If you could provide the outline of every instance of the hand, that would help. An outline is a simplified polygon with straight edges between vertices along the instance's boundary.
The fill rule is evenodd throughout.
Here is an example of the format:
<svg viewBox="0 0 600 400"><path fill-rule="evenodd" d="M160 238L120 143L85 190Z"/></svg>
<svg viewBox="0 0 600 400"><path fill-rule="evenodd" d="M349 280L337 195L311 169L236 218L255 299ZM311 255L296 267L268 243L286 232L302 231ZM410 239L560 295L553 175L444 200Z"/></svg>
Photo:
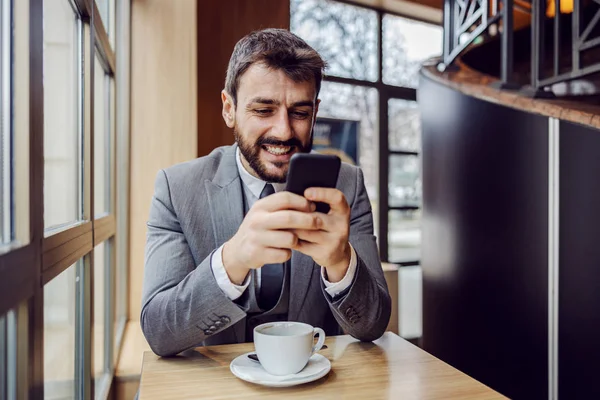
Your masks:
<svg viewBox="0 0 600 400"><path fill-rule="evenodd" d="M311 201L328 203L331 208L327 215L320 213L312 213L319 215L322 220L322 224L318 230L312 229L297 228L292 231L299 239L294 249L308 255L318 264L326 268L328 280L332 282L339 282L345 275L350 264L351 254L350 246L348 241L350 220L350 208L343 193L337 189L319 188L310 188L305 191L305 198Z"/></svg>
<svg viewBox="0 0 600 400"><path fill-rule="evenodd" d="M321 228L322 218L314 212L316 205L303 197L287 192L280 192L259 200L255 203L244 219L237 232L223 247L223 264L232 283L241 285L250 270L259 268L266 264L275 263L283 263L291 257L291 250L297 245L298 237L290 230L297 229L308 231Z"/></svg>

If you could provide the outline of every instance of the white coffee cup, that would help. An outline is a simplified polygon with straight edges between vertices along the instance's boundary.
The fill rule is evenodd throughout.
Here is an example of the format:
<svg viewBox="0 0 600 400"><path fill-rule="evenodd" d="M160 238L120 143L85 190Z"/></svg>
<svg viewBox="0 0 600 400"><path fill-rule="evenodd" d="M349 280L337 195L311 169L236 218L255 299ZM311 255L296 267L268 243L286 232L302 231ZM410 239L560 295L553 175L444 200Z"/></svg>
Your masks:
<svg viewBox="0 0 600 400"><path fill-rule="evenodd" d="M297 322L274 322L259 325L254 330L254 339L255 349L259 360L264 369L270 374L278 376L299 373L306 365L310 357L316 352L320 350L324 343L326 335L322 329L314 327L308 324ZM317 333L319 337L318 342L314 345L314 336Z"/></svg>

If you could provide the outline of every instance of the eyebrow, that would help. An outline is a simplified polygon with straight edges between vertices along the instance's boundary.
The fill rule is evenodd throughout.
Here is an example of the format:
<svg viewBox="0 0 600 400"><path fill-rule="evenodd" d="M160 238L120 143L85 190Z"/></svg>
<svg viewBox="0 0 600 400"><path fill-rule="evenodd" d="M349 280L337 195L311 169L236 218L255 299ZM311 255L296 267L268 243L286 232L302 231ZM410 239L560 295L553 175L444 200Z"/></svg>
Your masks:
<svg viewBox="0 0 600 400"><path fill-rule="evenodd" d="M247 104L250 104L248 105L257 103L261 104L279 106L281 105L281 102L277 100L259 97L255 97ZM313 107L313 102L309 100L303 100L301 101L295 102L291 104L291 107L299 107L308 106Z"/></svg>

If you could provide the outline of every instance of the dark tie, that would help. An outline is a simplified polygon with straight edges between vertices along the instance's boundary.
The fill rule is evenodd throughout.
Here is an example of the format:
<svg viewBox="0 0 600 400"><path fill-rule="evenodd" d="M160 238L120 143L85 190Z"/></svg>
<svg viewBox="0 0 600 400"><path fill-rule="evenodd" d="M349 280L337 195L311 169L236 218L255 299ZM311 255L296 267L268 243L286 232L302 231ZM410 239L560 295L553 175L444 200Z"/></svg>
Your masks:
<svg viewBox="0 0 600 400"><path fill-rule="evenodd" d="M277 303L281 292L283 279L283 264L265 264L261 269L261 284L258 297L258 304L261 309L267 311L273 308ZM266 184L260 195L261 199L274 193L274 187L270 184Z"/></svg>

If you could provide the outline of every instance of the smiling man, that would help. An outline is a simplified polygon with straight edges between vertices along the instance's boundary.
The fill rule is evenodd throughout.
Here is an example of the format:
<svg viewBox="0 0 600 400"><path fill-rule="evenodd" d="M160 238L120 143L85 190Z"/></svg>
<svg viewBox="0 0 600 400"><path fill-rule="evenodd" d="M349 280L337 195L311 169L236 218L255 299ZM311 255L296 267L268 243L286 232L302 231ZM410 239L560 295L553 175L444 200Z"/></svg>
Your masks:
<svg viewBox="0 0 600 400"><path fill-rule="evenodd" d="M347 333L362 341L371 341L382 335L389 321L391 304L377 251L370 204L359 168L342 163L336 189L310 188L303 197L284 191L291 156L296 152L311 152L313 129L319 105L318 97L325 63L316 51L287 30L268 29L250 34L236 44L228 66L225 87L221 94L223 120L233 131L236 144L216 149L207 156L160 171L157 176L148 224L141 322L143 331L153 351L159 355L174 355L190 347L251 341L254 327L263 323L277 321L299 321L323 328L328 335ZM316 213L314 202L327 202L331 208L328 214Z"/></svg>

